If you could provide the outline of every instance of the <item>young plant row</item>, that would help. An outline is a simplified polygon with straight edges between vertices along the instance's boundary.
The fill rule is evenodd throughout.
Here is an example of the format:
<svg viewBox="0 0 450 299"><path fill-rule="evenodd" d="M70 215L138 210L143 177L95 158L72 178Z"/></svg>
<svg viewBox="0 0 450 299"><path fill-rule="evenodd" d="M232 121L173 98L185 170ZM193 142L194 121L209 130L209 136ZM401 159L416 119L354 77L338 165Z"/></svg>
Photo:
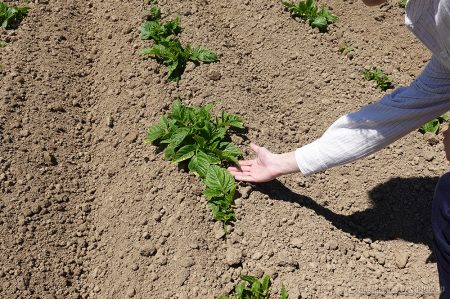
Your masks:
<svg viewBox="0 0 450 299"><path fill-rule="evenodd" d="M217 54L212 51L199 47L193 48L190 44L182 45L177 35L183 31L180 25L180 19L178 16L173 20L165 22L161 21L161 11L156 1L151 1L152 5L147 18L148 20L142 24L140 36L141 40L153 40L154 46L143 49L140 53L142 55L148 55L154 58L159 62L167 66L167 81L179 81L185 69L188 62L199 63L210 63L218 60Z"/></svg>
<svg viewBox="0 0 450 299"><path fill-rule="evenodd" d="M3 2L1 0L0 2L0 23L2 28L6 29L10 29L20 24L21 21L27 16L29 9L29 7L25 6L9 6Z"/></svg>
<svg viewBox="0 0 450 299"><path fill-rule="evenodd" d="M234 291L229 295L223 295L216 298L218 299L268 299L270 296L270 279L268 275L264 275L261 281L256 277L248 275L244 275L240 277L242 281L236 285ZM286 290L283 285L281 293L280 299L287 299L288 297Z"/></svg>
<svg viewBox="0 0 450 299"><path fill-rule="evenodd" d="M242 157L242 152L237 146L230 142L230 131L244 128L243 122L238 116L229 114L223 111L217 116L213 116L211 112L213 107L211 104L201 107L189 107L182 104L180 100L176 100L173 104L170 112L161 118L159 123L149 127L146 142L164 147L165 158L175 163L184 163L192 173L200 177L205 185L203 193L208 199L208 205L212 212L214 219L221 221L225 224L236 219L232 206L235 194L236 184L234 179L224 166L230 163L238 164L238 157Z"/></svg>

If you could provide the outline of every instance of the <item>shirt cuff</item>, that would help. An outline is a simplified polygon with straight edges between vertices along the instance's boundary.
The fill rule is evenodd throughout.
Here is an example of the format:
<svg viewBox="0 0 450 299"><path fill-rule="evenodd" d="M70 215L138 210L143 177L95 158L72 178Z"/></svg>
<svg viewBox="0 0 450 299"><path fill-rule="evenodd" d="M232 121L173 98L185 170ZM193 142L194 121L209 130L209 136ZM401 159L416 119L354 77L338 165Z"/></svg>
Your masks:
<svg viewBox="0 0 450 299"><path fill-rule="evenodd" d="M295 152L295 158L298 166L303 175L308 176L323 170L327 168L325 164L321 160L318 153L317 148L317 141L297 149Z"/></svg>

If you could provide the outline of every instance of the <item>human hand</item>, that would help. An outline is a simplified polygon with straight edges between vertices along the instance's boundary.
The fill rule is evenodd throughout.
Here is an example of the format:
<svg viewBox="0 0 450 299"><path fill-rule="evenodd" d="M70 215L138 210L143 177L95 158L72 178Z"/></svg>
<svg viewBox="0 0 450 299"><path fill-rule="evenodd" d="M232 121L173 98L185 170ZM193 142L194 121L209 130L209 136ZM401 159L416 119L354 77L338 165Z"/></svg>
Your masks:
<svg viewBox="0 0 450 299"><path fill-rule="evenodd" d="M299 170L295 157L294 152L291 152L283 154L275 154L266 149L255 144L250 144L251 149L256 153L256 158L252 160L239 161L239 167L229 167L228 170L237 180L252 182L266 182L274 179L279 176L290 173L298 172Z"/></svg>
<svg viewBox="0 0 450 299"><path fill-rule="evenodd" d="M450 162L450 123L449 126L447 130L443 132L444 138L444 142L443 140L444 145L444 149L446 156L447 160L449 160Z"/></svg>

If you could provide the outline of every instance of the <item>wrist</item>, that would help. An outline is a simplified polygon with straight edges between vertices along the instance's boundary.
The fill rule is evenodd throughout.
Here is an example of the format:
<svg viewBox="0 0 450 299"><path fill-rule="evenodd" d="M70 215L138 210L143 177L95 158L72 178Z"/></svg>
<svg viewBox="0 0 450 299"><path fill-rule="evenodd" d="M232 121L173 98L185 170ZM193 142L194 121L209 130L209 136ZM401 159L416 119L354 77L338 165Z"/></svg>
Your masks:
<svg viewBox="0 0 450 299"><path fill-rule="evenodd" d="M275 154L276 158L276 168L275 166L276 172L276 176L278 176L299 172L300 170L297 163L297 162L295 158L295 152L290 152L286 153L280 154Z"/></svg>

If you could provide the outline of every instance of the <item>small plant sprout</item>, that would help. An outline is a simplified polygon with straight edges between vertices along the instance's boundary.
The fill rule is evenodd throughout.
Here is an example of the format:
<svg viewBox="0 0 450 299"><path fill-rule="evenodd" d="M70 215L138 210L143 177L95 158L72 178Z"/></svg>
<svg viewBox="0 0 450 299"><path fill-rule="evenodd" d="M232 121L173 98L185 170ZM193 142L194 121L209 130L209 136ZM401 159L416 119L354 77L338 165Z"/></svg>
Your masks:
<svg viewBox="0 0 450 299"><path fill-rule="evenodd" d="M399 0L398 4L400 6L398 7L405 8L408 0Z"/></svg>
<svg viewBox="0 0 450 299"><path fill-rule="evenodd" d="M354 48L351 47L346 45L342 45L339 49L339 51L340 53L345 55L354 51Z"/></svg>
<svg viewBox="0 0 450 299"><path fill-rule="evenodd" d="M223 295L216 298L218 299L268 299L270 296L270 279L268 275L264 275L261 281L257 277L248 275L242 275L241 278L242 281L236 286L232 294L228 295L229 296ZM288 295L283 285L282 287L280 299L288 299Z"/></svg>
<svg viewBox="0 0 450 299"><path fill-rule="evenodd" d="M428 122L423 125L419 128L419 132L423 134L427 133L428 132L436 134L438 134L440 129L440 125L445 122L447 122L450 120L450 116L446 114L443 115Z"/></svg>
<svg viewBox="0 0 450 299"><path fill-rule="evenodd" d="M177 17L173 20L166 22L161 22L161 12L155 1L151 1L151 7L146 22L142 24L140 36L141 40L154 40L154 46L141 50L140 54L153 57L162 64L166 65L168 69L167 76L167 81L179 81L185 69L188 62L201 63L210 63L218 60L216 53L201 47L194 48L187 44L183 46L177 36L182 30L179 17Z"/></svg>
<svg viewBox="0 0 450 299"><path fill-rule="evenodd" d="M364 79L371 81L375 81L376 87L383 91L385 91L390 88L392 87L392 83L389 77L385 74L381 68L376 67L369 70L363 70L362 74L363 74Z"/></svg>
<svg viewBox="0 0 450 299"><path fill-rule="evenodd" d="M212 212L214 219L221 221L225 224L236 219L232 206L234 199L236 187L235 181L231 174L223 167L230 163L238 164L238 158L242 156L241 150L230 141L229 131L245 128L239 117L222 111L218 116L211 115L212 105L208 105L201 107L189 107L182 104L180 100L176 100L172 106L171 112L167 115L163 116L158 124L152 126L148 129L147 142L165 147L164 153L166 158L175 163L185 162L190 171L201 178L206 187L202 194L209 198L208 205Z"/></svg>
<svg viewBox="0 0 450 299"><path fill-rule="evenodd" d="M337 17L331 13L323 6L319 9L316 3L312 0L306 0L306 2L302 1L298 2L299 3L282 2L286 9L290 12L293 17L298 17L308 22L314 28L318 28L320 32L326 32L329 24L333 24L337 21Z"/></svg>
<svg viewBox="0 0 450 299"><path fill-rule="evenodd" d="M29 9L29 7L25 6L9 6L3 2L1 0L0 3L0 23L2 28L6 29L10 29L17 25L27 16Z"/></svg>

